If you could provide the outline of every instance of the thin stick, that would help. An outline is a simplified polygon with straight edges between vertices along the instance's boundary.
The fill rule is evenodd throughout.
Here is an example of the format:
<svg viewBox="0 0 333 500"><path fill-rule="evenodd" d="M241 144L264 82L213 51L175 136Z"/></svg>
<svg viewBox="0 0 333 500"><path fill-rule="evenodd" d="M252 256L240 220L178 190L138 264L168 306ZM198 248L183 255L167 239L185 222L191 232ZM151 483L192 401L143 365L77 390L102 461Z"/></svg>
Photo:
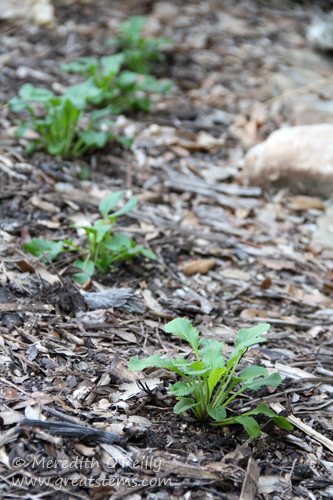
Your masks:
<svg viewBox="0 0 333 500"><path fill-rule="evenodd" d="M291 424L297 427L311 437L322 444L332 452L333 452L333 441L327 438L307 425L303 423L300 419L294 416L288 416L287 419ZM283 406L279 403L271 403L270 406L276 413L280 413L283 409L284 410Z"/></svg>

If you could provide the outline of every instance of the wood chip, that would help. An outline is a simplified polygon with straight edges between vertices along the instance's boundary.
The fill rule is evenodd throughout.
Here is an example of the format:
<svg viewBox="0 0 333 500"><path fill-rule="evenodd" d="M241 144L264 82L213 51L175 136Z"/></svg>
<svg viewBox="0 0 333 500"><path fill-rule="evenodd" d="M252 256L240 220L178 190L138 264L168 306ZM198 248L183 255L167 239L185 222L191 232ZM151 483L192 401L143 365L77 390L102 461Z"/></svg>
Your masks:
<svg viewBox="0 0 333 500"><path fill-rule="evenodd" d="M212 258L213 259L205 259L197 260L186 263L183 267L183 271L185 275L189 276L197 274L197 273L201 274L205 274L215 265L216 261Z"/></svg>
<svg viewBox="0 0 333 500"><path fill-rule="evenodd" d="M298 196L294 196L291 200L291 207L295 210L304 211L302 210L314 209L325 210L325 206L324 204L320 199L312 197L301 195L296 195Z"/></svg>
<svg viewBox="0 0 333 500"><path fill-rule="evenodd" d="M239 500L253 500L255 497L257 491L260 472L260 469L256 461L251 457L249 460L245 477L241 493Z"/></svg>

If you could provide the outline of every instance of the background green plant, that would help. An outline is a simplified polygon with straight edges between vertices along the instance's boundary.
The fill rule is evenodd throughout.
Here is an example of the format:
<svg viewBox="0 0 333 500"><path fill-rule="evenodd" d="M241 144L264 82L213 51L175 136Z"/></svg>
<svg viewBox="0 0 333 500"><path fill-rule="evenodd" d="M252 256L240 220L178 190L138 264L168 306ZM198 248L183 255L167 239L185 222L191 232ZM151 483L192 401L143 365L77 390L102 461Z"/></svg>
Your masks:
<svg viewBox="0 0 333 500"><path fill-rule="evenodd" d="M150 61L164 59L158 48L168 40L151 38L144 39L141 33L145 22L144 17L133 17L119 27L121 34L114 42L123 49L123 52L98 59L93 57L82 57L73 62L62 66L63 71L81 74L85 79L81 84L68 87L64 95L55 96L51 90L35 88L32 84L23 84L18 95L9 101L10 109L16 113L25 112L29 117L21 121L16 136L21 138L27 130L33 130L38 134L36 140L29 140L26 150L29 155L38 144L51 155L58 155L65 159L80 156L94 148L103 148L108 140L116 140L126 147L131 145L132 139L120 137L112 132L115 123L110 119L110 115L116 115L131 110L149 111L149 93L166 93L170 88L171 82L161 82L148 73L150 68ZM87 103L103 108L87 113Z"/></svg>
<svg viewBox="0 0 333 500"><path fill-rule="evenodd" d="M174 406L174 413L179 414L190 409L200 422L205 422L210 416L214 425L242 424L252 439L260 435L259 425L251 415L265 414L283 429L292 429L291 424L283 417L279 416L265 405L261 404L254 409L238 416L227 417L227 407L235 398L248 389L255 391L265 385L276 387L281 383L281 376L275 372L270 375L264 367L256 366L249 366L243 369L239 374L235 375L237 367L245 351L252 345L267 341L262 336L269 328L270 324L262 324L251 328L239 330L235 340L235 348L227 361L222 354L223 342L203 338L199 340L199 333L188 320L179 318L165 325L165 332L175 335L188 342L193 350L196 360L192 362L182 357L175 359L163 359L156 355L140 360L135 357L130 358L129 365L130 370L140 370L150 367L162 367L177 373L183 380L170 385L169 389L177 398L179 402Z"/></svg>
<svg viewBox="0 0 333 500"><path fill-rule="evenodd" d="M145 74L151 72L154 67L153 63L159 61L165 60L165 55L160 50L163 45L171 45L172 41L167 38L144 37L142 32L146 23L146 18L142 16L133 16L129 19L118 26L119 34L116 38L109 39L107 43L110 46L115 46L122 50L124 57L124 66L134 72Z"/></svg>
<svg viewBox="0 0 333 500"><path fill-rule="evenodd" d="M165 82L161 82L150 75L141 75L135 72L121 69L126 59L124 52L115 55L105 56L99 59L92 57L82 57L68 64L62 65L62 69L67 72L82 74L83 78L92 79L96 88L96 92L88 97L88 101L94 105L99 106L108 106L108 112L115 115L131 110L137 111L141 110L148 111L149 107L149 98L146 94L153 93L166 93L170 88L171 84L169 81Z"/></svg>
<svg viewBox="0 0 333 500"><path fill-rule="evenodd" d="M67 249L80 252L84 256L84 260L77 260L72 264L82 271L73 275L73 279L79 283L85 283L94 273L96 267L100 272L105 273L112 264L117 261L125 261L137 255L142 255L151 259L156 259L156 255L142 245L138 245L131 239L122 233L111 234L114 223L116 218L127 213L134 208L137 202L136 198L130 198L122 208L110 214L110 210L118 204L125 191L119 191L108 195L100 202L99 211L103 218L96 221L93 226L78 225L70 226L76 229L84 229L88 242L88 249L83 249L74 245L71 240L59 241L46 241L35 238L24 244L24 249L39 258L44 253L50 260L54 260L59 254ZM44 258L44 262L48 261Z"/></svg>
<svg viewBox="0 0 333 500"><path fill-rule="evenodd" d="M116 218L127 213L134 208L137 202L135 198L130 198L122 208L110 214L110 210L119 203L122 196L125 191L120 191L110 194L103 199L99 206L99 211L103 218L96 221L93 226L75 225L71 227L78 229L83 229L86 233L88 241L88 252L84 264L80 265L81 269L84 267L84 272L88 274L88 270L93 273L94 269L92 265L96 266L99 271L103 273L116 261L122 261L127 260L139 254L152 259L156 258L155 254L141 245L136 245L134 241L121 232L111 236L112 229ZM73 264L77 265L78 261Z"/></svg>
<svg viewBox="0 0 333 500"><path fill-rule="evenodd" d="M22 121L17 132L17 137L22 137L26 130L30 129L38 133L39 138L28 142L27 153L31 153L38 143L51 155L59 155L63 158L77 157L85 153L88 149L104 147L109 138L115 140L128 147L132 141L127 138L118 137L110 131L115 122L108 120L109 110L98 110L89 114L85 112L87 100L96 98L99 93L93 82L92 77L79 85L68 87L64 95L56 96L49 90L36 88L30 84L24 84L19 91L19 96L12 98L9 102L10 109L16 113L25 111L30 115L28 119Z"/></svg>

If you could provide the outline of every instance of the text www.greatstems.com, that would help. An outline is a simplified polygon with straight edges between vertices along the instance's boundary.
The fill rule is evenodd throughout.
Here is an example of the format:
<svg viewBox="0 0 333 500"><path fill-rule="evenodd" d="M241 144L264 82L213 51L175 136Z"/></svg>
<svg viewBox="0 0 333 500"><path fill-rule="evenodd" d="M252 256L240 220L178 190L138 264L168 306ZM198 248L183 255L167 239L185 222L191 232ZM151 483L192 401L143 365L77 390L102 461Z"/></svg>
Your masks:
<svg viewBox="0 0 333 500"><path fill-rule="evenodd" d="M50 487L60 491L62 487L70 486L75 487L86 487L90 488L104 486L109 486L118 487L120 486L135 487L141 486L148 487L172 486L171 478L145 478L141 480L134 478L99 478L95 479L93 478L59 478L55 480L49 477L45 478L41 477L30 478L28 477L22 477L20 478L11 478L10 482L13 486L22 487L32 487L37 486Z"/></svg>

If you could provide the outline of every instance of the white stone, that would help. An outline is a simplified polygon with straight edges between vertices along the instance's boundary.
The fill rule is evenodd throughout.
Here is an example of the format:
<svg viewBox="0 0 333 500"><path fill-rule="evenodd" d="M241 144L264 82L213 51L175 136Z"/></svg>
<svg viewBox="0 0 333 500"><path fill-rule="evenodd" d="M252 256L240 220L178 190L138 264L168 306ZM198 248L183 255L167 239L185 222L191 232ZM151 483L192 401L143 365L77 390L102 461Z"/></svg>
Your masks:
<svg viewBox="0 0 333 500"><path fill-rule="evenodd" d="M246 155L243 173L244 182L249 185L254 185L264 187L288 188L295 193L329 197L333 194L333 124L312 125L284 128L272 133L266 141L250 149Z"/></svg>
<svg viewBox="0 0 333 500"><path fill-rule="evenodd" d="M0 0L0 19L5 20L9 20L20 24L27 23L31 23L37 25L44 25L51 26L55 23L54 10L51 0Z"/></svg>

